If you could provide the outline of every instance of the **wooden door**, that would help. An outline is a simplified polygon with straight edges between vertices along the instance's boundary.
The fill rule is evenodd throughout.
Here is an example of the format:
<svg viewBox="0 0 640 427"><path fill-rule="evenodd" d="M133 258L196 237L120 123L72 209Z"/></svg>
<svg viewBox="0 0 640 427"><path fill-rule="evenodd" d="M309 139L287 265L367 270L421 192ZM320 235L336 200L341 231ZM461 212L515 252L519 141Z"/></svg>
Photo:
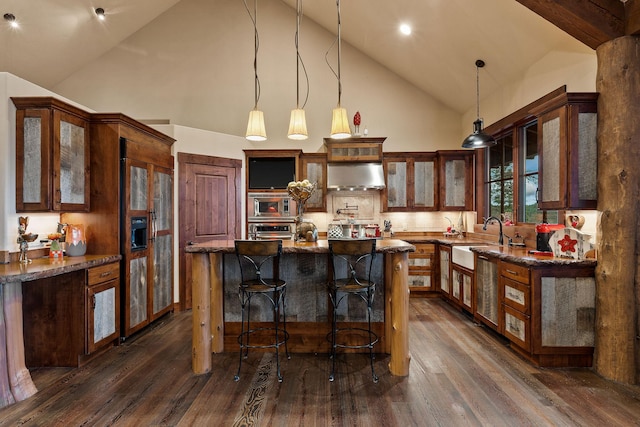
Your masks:
<svg viewBox="0 0 640 427"><path fill-rule="evenodd" d="M190 244L214 240L232 240L241 237L241 182L242 160L221 158L190 154L178 153L179 185L179 293L181 310L191 309L191 258L185 256L184 247Z"/></svg>

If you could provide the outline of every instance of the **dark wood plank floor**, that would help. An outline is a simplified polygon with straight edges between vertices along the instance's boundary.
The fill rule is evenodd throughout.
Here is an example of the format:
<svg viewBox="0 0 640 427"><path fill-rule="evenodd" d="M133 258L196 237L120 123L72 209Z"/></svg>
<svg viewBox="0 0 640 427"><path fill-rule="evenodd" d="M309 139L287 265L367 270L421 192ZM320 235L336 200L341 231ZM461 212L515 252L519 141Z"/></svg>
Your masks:
<svg viewBox="0 0 640 427"><path fill-rule="evenodd" d="M210 374L198 376L191 373L191 312L180 313L166 318L149 330L78 369L56 368L35 370L31 373L40 392L31 398L0 411L0 425L119 426L238 426L242 425L283 426L598 426L640 425L640 387L619 385L602 379L587 369L537 369L515 355L502 340L480 327L439 299L411 299L411 370L408 378L392 377L386 368L389 356L379 356L375 365L381 382L373 385L366 356L353 354L339 357L337 378L333 384L328 382L329 360L326 355L296 354L283 363L284 382L278 384L275 373L275 361L272 353L250 354L239 382L232 381L238 362L236 353L213 355L214 371Z"/></svg>

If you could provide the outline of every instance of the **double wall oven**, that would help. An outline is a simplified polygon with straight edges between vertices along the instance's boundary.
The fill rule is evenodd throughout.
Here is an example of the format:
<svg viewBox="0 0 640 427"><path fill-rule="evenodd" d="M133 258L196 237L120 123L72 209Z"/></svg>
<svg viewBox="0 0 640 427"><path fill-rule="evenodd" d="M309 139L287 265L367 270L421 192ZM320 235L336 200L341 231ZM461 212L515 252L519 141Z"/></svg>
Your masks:
<svg viewBox="0 0 640 427"><path fill-rule="evenodd" d="M247 212L247 219L248 225L247 230L249 239L281 239L285 240L292 239L295 231L296 202L286 192L278 193L254 192L256 193L248 193Z"/></svg>

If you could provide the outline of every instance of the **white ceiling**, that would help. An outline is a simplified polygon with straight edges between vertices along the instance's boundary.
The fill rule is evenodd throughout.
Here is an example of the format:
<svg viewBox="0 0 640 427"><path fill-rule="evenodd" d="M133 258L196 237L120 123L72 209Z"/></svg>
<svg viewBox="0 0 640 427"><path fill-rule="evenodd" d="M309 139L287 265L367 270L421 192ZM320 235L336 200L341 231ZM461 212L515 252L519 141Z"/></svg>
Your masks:
<svg viewBox="0 0 640 427"><path fill-rule="evenodd" d="M551 50L584 52L591 50L513 0L342 0L341 9L343 42L351 44L384 66L455 110L463 113L475 107L476 83L475 59L483 59L487 65L480 73L481 97L520 78L527 69ZM34 8L33 1L17 0L2 0L0 13L13 13L21 25L18 30L12 29L2 20L0 30L0 71L7 71L47 88L51 88L82 67L111 49L171 7L182 0L40 0ZM306 0L303 20L311 19L334 34L337 29L337 15L336 0ZM397 28L402 21L413 26L413 34L407 37L400 34ZM98 22L93 11L96 7L104 7L108 22ZM295 9L296 0L280 0Z"/></svg>

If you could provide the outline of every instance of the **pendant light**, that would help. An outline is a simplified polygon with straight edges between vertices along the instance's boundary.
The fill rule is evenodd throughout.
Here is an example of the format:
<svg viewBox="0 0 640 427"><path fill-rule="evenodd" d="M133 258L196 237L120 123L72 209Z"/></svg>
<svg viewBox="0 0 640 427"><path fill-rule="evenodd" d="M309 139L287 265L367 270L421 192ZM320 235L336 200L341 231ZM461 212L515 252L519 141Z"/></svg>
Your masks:
<svg viewBox="0 0 640 427"><path fill-rule="evenodd" d="M475 61L476 69L476 86L477 90L476 93L477 97L476 101L477 113L477 118L473 125L473 132L462 142L462 148L482 148L492 146L497 143L494 138L483 131L483 121L480 117L479 110L479 69L485 66L485 62L479 59Z"/></svg>
<svg viewBox="0 0 640 427"><path fill-rule="evenodd" d="M264 121L264 115L262 111L258 109L258 103L260 92L260 85L257 70L257 57L259 45L259 41L257 27L257 0L254 0L254 15L252 16L245 0L244 3L248 13L253 23L254 29L254 61L253 65L254 71L254 108L250 111L246 134L246 139L253 141L265 141L267 138Z"/></svg>
<svg viewBox="0 0 640 427"><path fill-rule="evenodd" d="M342 139L351 137L351 132L346 109L341 107L341 95L342 91L341 78L341 25L340 4L340 0L337 0L337 12L338 22L337 43L338 47L337 68L337 73L334 71L338 81L338 102L337 107L333 109L331 131L330 137L333 139Z"/></svg>
<svg viewBox="0 0 640 427"><path fill-rule="evenodd" d="M300 22L302 14L302 0L296 0L296 31L295 36L296 58L296 108L291 111L290 123L288 133L288 138L295 140L304 140L308 138L308 136L304 107L306 104L306 97L304 104L300 108L299 94L300 96L299 85L299 81L300 65L302 65L307 82L307 99L308 97L308 77L303 63L299 53L299 34Z"/></svg>

